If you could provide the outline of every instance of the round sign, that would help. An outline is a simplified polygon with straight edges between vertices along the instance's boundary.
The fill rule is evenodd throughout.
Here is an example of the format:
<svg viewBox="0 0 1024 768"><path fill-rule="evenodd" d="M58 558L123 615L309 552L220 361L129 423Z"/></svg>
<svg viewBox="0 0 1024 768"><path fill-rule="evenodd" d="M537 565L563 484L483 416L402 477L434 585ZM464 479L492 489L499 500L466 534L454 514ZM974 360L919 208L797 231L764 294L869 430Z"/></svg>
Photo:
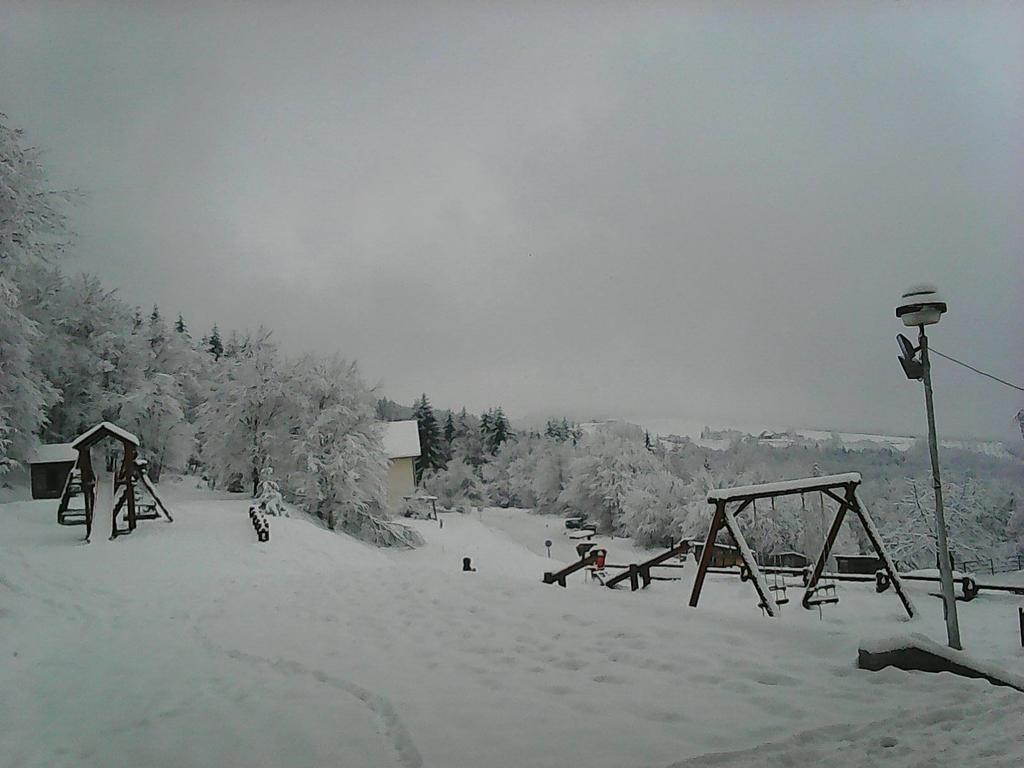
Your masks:
<svg viewBox="0 0 1024 768"><path fill-rule="evenodd" d="M549 538L547 541L546 539L544 544L546 548L550 548L552 546L552 542Z"/></svg>

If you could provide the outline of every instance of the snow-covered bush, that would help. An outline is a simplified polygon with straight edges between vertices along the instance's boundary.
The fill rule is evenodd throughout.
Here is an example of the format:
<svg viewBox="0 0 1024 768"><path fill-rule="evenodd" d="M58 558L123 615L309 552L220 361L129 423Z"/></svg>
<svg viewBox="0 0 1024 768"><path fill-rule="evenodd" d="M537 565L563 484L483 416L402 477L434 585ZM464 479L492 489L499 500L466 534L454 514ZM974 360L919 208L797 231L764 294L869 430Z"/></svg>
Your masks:
<svg viewBox="0 0 1024 768"><path fill-rule="evenodd" d="M261 471L259 485L255 503L265 514L273 516L288 517L288 511L285 505L279 485L274 476L273 467L265 466Z"/></svg>
<svg viewBox="0 0 1024 768"><path fill-rule="evenodd" d="M467 504L478 505L483 501L482 484L473 467L460 457L450 460L445 469L426 472L423 478L422 485L427 492L438 497L439 505L450 508Z"/></svg>

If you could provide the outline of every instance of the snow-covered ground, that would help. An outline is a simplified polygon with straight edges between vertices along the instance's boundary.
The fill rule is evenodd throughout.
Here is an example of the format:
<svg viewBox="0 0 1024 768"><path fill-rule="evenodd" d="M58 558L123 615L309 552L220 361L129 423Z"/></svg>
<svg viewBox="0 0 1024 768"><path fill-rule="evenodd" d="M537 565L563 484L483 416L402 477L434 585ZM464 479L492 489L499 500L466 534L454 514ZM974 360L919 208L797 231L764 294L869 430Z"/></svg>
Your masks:
<svg viewBox="0 0 1024 768"><path fill-rule="evenodd" d="M574 556L560 521L516 511L492 510L416 523L428 545L414 552L381 552L300 519L271 519L271 542L257 544L242 499L216 496L167 482L163 489L176 521L142 523L136 534L110 543L101 524L92 544L79 544L81 529L56 526L54 501L0 504L0 763L4 766L444 766L611 766L729 765L1019 766L1024 758L1024 694L945 674L858 671L855 661L859 638L914 631L942 639L941 603L914 586L921 619L904 622L895 596L841 584L841 602L819 617L796 606L797 589L779 621L761 617L750 586L724 575L710 578L699 609L686 606L691 567L680 582L657 582L646 592L609 591L576 574L565 589L540 583L541 573ZM1024 673L1014 598L984 595L960 608L965 641L971 654ZM613 563L643 556L627 540L603 540ZM477 573L460 572L463 556L472 556ZM543 542L554 541L549 560Z"/></svg>

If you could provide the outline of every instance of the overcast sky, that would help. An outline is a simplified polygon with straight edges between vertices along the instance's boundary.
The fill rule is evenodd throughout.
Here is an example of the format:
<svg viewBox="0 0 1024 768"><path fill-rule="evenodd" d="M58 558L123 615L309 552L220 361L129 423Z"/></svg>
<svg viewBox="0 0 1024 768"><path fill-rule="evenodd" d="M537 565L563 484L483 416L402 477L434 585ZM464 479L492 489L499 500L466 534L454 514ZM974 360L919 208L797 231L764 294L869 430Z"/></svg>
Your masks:
<svg viewBox="0 0 1024 768"><path fill-rule="evenodd" d="M338 4L233 3L65 4L0 4L0 109L46 152L55 180L88 193L72 217L80 240L68 269L96 272L131 302L184 314L194 333L267 324L286 351L336 351L358 359L366 376L392 398L407 402L424 390L438 406L503 407L514 416L566 412L576 416L676 417L714 424L823 427L919 434L925 427L920 386L904 379L896 359L894 304L907 284L929 279L945 292L951 310L931 336L934 347L1019 382L1024 374L1024 6L1017 3L483 3ZM934 366L940 432L1021 439L1012 420L1024 396L938 360Z"/></svg>

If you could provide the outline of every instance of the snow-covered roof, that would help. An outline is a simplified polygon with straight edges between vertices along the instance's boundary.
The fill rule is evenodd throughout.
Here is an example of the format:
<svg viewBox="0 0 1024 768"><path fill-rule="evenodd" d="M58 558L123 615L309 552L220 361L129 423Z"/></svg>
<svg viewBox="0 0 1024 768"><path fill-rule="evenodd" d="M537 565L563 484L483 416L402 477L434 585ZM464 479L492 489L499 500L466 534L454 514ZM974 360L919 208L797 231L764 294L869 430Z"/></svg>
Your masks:
<svg viewBox="0 0 1024 768"><path fill-rule="evenodd" d="M382 437L384 449L389 459L413 457L419 457L421 452L419 439L418 424L416 420L383 422L383 433Z"/></svg>
<svg viewBox="0 0 1024 768"><path fill-rule="evenodd" d="M105 429L120 438L137 446L141 445L138 437L110 422L103 422L86 431L71 443L72 448L76 448L100 431Z"/></svg>
<svg viewBox="0 0 1024 768"><path fill-rule="evenodd" d="M45 444L38 446L29 459L29 464L39 464L65 462L73 462L77 460L77 451L73 448L71 443L61 443L57 444Z"/></svg>
<svg viewBox="0 0 1024 768"><path fill-rule="evenodd" d="M781 494L798 492L804 490L808 491L848 484L859 484L862 480L859 472L848 473L783 481L761 484L709 490L707 497L707 502L723 501L741 497L759 494Z"/></svg>

